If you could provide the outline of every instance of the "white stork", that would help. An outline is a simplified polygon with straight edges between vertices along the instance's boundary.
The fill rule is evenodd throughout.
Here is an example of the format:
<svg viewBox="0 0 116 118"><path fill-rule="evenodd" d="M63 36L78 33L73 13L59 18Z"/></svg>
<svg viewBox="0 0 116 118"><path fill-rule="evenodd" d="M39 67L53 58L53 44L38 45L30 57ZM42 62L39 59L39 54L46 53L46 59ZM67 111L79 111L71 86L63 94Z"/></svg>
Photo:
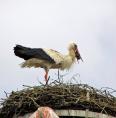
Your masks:
<svg viewBox="0 0 116 118"><path fill-rule="evenodd" d="M74 43L70 43L68 47L68 54L64 55L56 51L51 49L35 48L30 48L19 45L16 45L16 47L14 47L14 51L15 55L19 57L24 59L26 61L21 64L21 67L30 67L28 68L33 67L37 68L39 67L43 68L45 71L45 80L47 83L48 79L48 75L49 69L61 69L59 70L69 69L71 66L75 61L77 58L77 62L80 58L83 61L81 57L76 44Z"/></svg>

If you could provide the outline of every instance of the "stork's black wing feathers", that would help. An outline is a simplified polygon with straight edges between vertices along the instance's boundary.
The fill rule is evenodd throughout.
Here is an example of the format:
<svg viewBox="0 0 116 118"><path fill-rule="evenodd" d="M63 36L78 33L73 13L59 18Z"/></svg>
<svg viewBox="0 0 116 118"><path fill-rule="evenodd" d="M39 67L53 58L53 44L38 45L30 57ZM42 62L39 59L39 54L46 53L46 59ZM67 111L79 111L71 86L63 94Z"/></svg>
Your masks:
<svg viewBox="0 0 116 118"><path fill-rule="evenodd" d="M24 59L25 60L32 59L30 58L35 58L45 60L50 62L51 63L55 63L54 59L53 59L41 48L30 48L19 45L16 45L16 47L14 47L14 51L15 55L19 57Z"/></svg>

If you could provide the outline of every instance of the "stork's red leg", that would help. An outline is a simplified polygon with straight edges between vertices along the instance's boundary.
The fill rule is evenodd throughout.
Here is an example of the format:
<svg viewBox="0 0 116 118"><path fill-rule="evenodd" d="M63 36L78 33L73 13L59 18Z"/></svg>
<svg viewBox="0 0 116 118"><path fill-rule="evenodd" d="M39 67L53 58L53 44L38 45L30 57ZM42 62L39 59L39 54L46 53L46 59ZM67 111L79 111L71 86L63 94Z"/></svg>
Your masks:
<svg viewBox="0 0 116 118"><path fill-rule="evenodd" d="M44 75L45 78L46 83L48 80L48 70L45 70L45 77Z"/></svg>

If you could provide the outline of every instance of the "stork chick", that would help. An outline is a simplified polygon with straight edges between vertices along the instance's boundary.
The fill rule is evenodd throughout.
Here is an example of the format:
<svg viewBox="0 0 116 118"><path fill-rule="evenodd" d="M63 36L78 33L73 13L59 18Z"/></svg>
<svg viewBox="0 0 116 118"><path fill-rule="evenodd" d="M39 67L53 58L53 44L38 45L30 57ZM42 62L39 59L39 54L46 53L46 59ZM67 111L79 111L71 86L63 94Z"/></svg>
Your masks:
<svg viewBox="0 0 116 118"><path fill-rule="evenodd" d="M45 76L44 76L46 83L48 80L48 75L49 69L61 69L59 70L69 69L71 66L75 61L77 58L77 62L80 58L83 61L81 57L76 44L74 43L70 43L68 47L68 54L66 55L64 55L54 50L50 49L34 48L30 48L19 45L17 45L14 47L14 51L15 55L19 57L24 59L26 61L21 64L21 67L26 67L30 68L31 67L39 68L40 67L44 69L45 71Z"/></svg>

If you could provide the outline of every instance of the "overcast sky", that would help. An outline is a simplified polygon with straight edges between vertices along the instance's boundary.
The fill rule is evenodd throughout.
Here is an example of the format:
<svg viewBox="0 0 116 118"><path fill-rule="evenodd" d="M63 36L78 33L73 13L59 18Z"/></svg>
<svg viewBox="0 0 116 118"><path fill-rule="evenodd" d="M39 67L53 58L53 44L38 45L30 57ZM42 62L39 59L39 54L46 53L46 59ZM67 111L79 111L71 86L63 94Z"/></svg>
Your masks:
<svg viewBox="0 0 116 118"><path fill-rule="evenodd" d="M69 75L65 76L64 80L70 80L70 77L78 73L80 74L80 77L77 77L77 80L82 83L86 83L92 86L97 88L106 87L110 87L116 90L116 0L0 0L0 98L5 96L4 91L8 92L19 90L23 88L22 85L29 85L31 86L38 85L38 80L44 82L44 70L40 69L23 69L18 65L24 60L15 56L13 52L13 48L16 44L20 44L29 47L34 47L38 48L39 47L52 48L64 54L67 52L67 46L70 41L73 41L78 44L79 49L82 57L84 61L84 63L80 61L80 63L75 64L71 70L70 68ZM57 73L57 70L51 70L49 74L51 78L55 78L53 73ZM60 73L64 74L68 73L65 71Z"/></svg>

